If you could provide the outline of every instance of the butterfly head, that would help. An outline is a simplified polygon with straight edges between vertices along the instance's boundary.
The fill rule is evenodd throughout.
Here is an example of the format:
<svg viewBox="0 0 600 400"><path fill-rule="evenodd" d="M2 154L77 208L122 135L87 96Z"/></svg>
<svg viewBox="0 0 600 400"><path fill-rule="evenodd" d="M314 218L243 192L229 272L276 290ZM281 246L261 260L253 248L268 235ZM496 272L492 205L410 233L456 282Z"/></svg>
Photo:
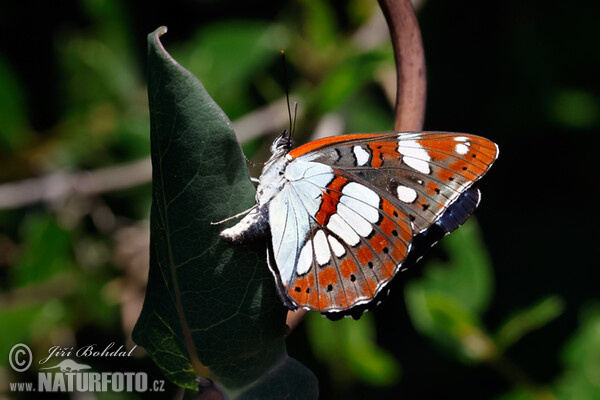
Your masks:
<svg viewBox="0 0 600 400"><path fill-rule="evenodd" d="M270 161L276 158L282 157L286 154L292 149L293 143L290 132L288 134L288 130L284 130L273 142L270 148L272 155Z"/></svg>
<svg viewBox="0 0 600 400"><path fill-rule="evenodd" d="M273 142L270 149L272 154L270 158L265 165L259 179L259 183L257 189L256 199L259 206L267 204L281 189L285 182L285 171L289 161L285 156L291 150L292 144L292 140L286 129Z"/></svg>

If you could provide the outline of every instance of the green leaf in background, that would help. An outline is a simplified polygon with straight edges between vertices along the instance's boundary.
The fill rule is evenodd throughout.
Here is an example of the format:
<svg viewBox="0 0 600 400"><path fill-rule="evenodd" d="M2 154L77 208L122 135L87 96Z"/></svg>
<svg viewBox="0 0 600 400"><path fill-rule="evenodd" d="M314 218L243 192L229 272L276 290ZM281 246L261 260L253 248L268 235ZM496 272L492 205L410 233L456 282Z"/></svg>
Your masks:
<svg viewBox="0 0 600 400"><path fill-rule="evenodd" d="M317 49L329 48L334 46L339 43L340 39L337 23L335 16L335 12L328 2L306 0L300 1L305 17L304 19L305 23L303 37L307 38L309 43Z"/></svg>
<svg viewBox="0 0 600 400"><path fill-rule="evenodd" d="M205 82L206 89L211 93L222 108L226 109L231 118L236 118L249 111L253 103L248 89L253 77L280 56L280 50L285 49L288 43L288 32L284 27L271 23L256 21L229 21L229 22L203 27L190 42L173 52L174 56L191 72Z"/></svg>
<svg viewBox="0 0 600 400"><path fill-rule="evenodd" d="M530 307L516 312L506 321L501 326L496 334L496 342L499 348L506 349L515 343L532 330L538 329L544 326L562 314L565 306L562 300L557 296L549 296Z"/></svg>
<svg viewBox="0 0 600 400"><path fill-rule="evenodd" d="M497 397L495 397L495 400L539 400L536 398L532 397L530 393L525 390L521 389L522 390L515 390ZM546 400L557 400L551 397Z"/></svg>
<svg viewBox="0 0 600 400"><path fill-rule="evenodd" d="M598 125L600 112L600 100L595 93L587 90L561 89L548 98L547 103L547 114L549 119L568 129L590 129Z"/></svg>
<svg viewBox="0 0 600 400"><path fill-rule="evenodd" d="M391 111L391 107L387 110L382 107L378 102L379 98L364 88L357 91L352 95L342 104L340 112L345 118L347 122L346 133L367 132L382 132L391 131L394 124L394 119Z"/></svg>
<svg viewBox="0 0 600 400"><path fill-rule="evenodd" d="M374 78L377 68L387 63L393 56L390 46L389 51L376 51L348 56L334 69L329 73L322 84L319 88L319 98L321 110L323 112L334 110L342 104L361 87L367 82L372 82ZM371 132L373 128L365 130ZM390 111L389 115L393 115Z"/></svg>
<svg viewBox="0 0 600 400"><path fill-rule="evenodd" d="M3 58L0 58L0 91L0 122L0 153L7 153L16 152L20 147L26 143L27 135L27 131L29 127L22 88L17 77Z"/></svg>
<svg viewBox="0 0 600 400"><path fill-rule="evenodd" d="M590 400L600 398L600 306L597 302L587 307L580 317L580 327L576 333L567 343L562 352L562 359L565 370L554 386L554 391L559 399L567 399Z"/></svg>
<svg viewBox="0 0 600 400"><path fill-rule="evenodd" d="M313 352L323 363L327 365L334 379L349 386L353 381L358 380L373 386L389 386L399 382L401 369L398 361L384 349L376 344L375 322L371 314L366 313L358 320L346 318L336 321L331 321L316 313L308 313L305 322Z"/></svg>
<svg viewBox="0 0 600 400"><path fill-rule="evenodd" d="M20 258L14 270L14 283L18 286L43 282L54 275L68 270L73 267L70 255L71 247L71 232L64 229L59 226L54 216L48 215L35 215L29 215L24 224L23 234L25 245L21 250Z"/></svg>
<svg viewBox="0 0 600 400"><path fill-rule="evenodd" d="M151 254L149 280L143 310L134 331L134 340L146 349L168 378L182 387L196 389L196 376L216 376L232 397L308 399L317 397L317 382L312 372L287 356L284 339L286 311L276 293L273 279L266 265L264 243L259 242L256 247L234 246L220 239L218 235L224 226L211 226L210 221L218 221L254 205L254 190L249 178L240 146L237 142L229 120L193 75L179 65L163 48L158 37L167 31L163 26L148 36L148 87L150 108L153 173L153 202L151 216Z"/></svg>
<svg viewBox="0 0 600 400"><path fill-rule="evenodd" d="M491 263L479 234L479 229L473 217L459 229L443 239L441 243L449 258L449 262L432 261L424 266L424 278L408 283L405 293L407 308L416 329L433 339L448 351L456 355L464 362L480 361L493 356L495 352L495 346L481 328L480 316L487 306L492 293Z"/></svg>
<svg viewBox="0 0 600 400"><path fill-rule="evenodd" d="M33 339L40 339L35 336L46 335L53 328L60 326L60 321L65 317L66 309L62 303L58 300L51 300L43 304L27 305L23 305L15 307L6 307L10 305L0 301L0 330L0 354L8 355L11 347L17 343L29 343ZM0 357L0 366L8 367L8 357Z"/></svg>

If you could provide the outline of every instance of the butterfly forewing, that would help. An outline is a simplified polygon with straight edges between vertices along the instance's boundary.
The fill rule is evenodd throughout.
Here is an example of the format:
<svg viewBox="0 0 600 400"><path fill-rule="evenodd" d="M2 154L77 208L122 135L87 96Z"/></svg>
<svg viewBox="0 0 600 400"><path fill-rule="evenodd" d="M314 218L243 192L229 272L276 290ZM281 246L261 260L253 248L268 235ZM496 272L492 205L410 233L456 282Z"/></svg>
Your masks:
<svg viewBox="0 0 600 400"><path fill-rule="evenodd" d="M349 135L322 139L294 149L290 154L293 159L317 161L337 168L347 177L370 187L406 212L414 223L415 234L424 231L442 215L449 205L455 201L460 194L485 174L497 156L497 146L492 142L479 136L464 134L430 132L431 133L396 133Z"/></svg>
<svg viewBox="0 0 600 400"><path fill-rule="evenodd" d="M269 223L271 230L272 269L278 278L279 291L287 305L326 312L343 311L372 300L398 271L410 251L413 238L426 230L443 216L447 209L476 181L487 172L498 153L497 146L489 140L474 135L431 132L427 133L395 133L350 135L321 139L290 151L286 156L289 163L285 169L285 185L269 204ZM465 220L476 206L454 207L458 218L449 218L443 226L453 229Z"/></svg>

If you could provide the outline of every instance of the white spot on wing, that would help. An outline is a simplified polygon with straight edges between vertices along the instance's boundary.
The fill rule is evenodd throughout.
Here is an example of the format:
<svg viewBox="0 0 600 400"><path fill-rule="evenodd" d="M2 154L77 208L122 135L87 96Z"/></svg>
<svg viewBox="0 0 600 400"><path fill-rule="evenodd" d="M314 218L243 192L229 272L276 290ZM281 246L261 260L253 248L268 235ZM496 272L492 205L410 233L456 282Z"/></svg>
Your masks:
<svg viewBox="0 0 600 400"><path fill-rule="evenodd" d="M457 136L459 137L455 137L454 140L458 142L465 142L469 139L467 137L461 136Z"/></svg>
<svg viewBox="0 0 600 400"><path fill-rule="evenodd" d="M360 146L354 146L353 149L354 154L356 157L358 166L362 166L366 164L369 161L370 157L369 153Z"/></svg>
<svg viewBox="0 0 600 400"><path fill-rule="evenodd" d="M334 237L330 235L327 236L328 240L334 253L337 257L342 257L345 253L345 249L343 245Z"/></svg>
<svg viewBox="0 0 600 400"><path fill-rule="evenodd" d="M462 143L458 143L455 147L455 152L459 154L460 155L464 155L468 153L469 149L470 148L466 145Z"/></svg>
<svg viewBox="0 0 600 400"><path fill-rule="evenodd" d="M345 195L340 197L340 202L348 207L353 210L367 220L375 224L379 219L379 214L378 209L356 198Z"/></svg>
<svg viewBox="0 0 600 400"><path fill-rule="evenodd" d="M355 182L350 182L342 189L342 193L354 198L359 199L375 208L379 208L380 197L374 191L363 185L359 184Z"/></svg>
<svg viewBox="0 0 600 400"><path fill-rule="evenodd" d="M427 151L422 146L422 145L415 140L405 140L402 136L398 143L398 152L403 155L402 161L412 168L422 173L427 174L431 172L429 164L431 159Z"/></svg>
<svg viewBox="0 0 600 400"><path fill-rule="evenodd" d="M397 195L399 199L400 200L406 203L411 203L415 201L417 197L417 193L414 189L401 185L400 184L397 188Z"/></svg>
<svg viewBox="0 0 600 400"><path fill-rule="evenodd" d="M304 246L301 251L298 259L296 272L298 275L302 275L308 272L312 266L313 254L312 248L312 244L309 239Z"/></svg>
<svg viewBox="0 0 600 400"><path fill-rule="evenodd" d="M358 244L360 240L360 238L354 230L336 213L331 216L329 221L326 227L334 233L350 246L354 246Z"/></svg>
<svg viewBox="0 0 600 400"><path fill-rule="evenodd" d="M339 203L337 209L337 214L357 233L361 236L366 237L371 233L373 229L372 224L359 215L359 214L342 203Z"/></svg>
<svg viewBox="0 0 600 400"><path fill-rule="evenodd" d="M313 238L314 248L316 259L319 265L323 265L327 263L330 259L331 255L329 247L325 233L321 230L318 230Z"/></svg>

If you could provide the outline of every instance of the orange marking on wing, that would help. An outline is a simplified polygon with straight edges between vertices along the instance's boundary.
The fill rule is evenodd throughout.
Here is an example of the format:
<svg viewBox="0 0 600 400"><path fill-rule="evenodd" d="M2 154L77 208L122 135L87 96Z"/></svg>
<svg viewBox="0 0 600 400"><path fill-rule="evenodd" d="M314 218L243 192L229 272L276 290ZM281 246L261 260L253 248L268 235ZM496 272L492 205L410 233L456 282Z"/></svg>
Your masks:
<svg viewBox="0 0 600 400"><path fill-rule="evenodd" d="M396 225L388 218L387 217L383 217L382 222L381 220L380 226L382 230L387 236L391 236L393 235L393 231L396 230Z"/></svg>
<svg viewBox="0 0 600 400"><path fill-rule="evenodd" d="M352 135L344 135L329 137L317 140L307 143L292 150L288 154L290 157L295 158L307 153L311 151L330 144L340 142L356 139L371 138L380 135L378 134L354 134Z"/></svg>
<svg viewBox="0 0 600 400"><path fill-rule="evenodd" d="M359 261L362 265L367 265L367 263L373 259L373 254L368 247L364 246L358 250L356 254Z"/></svg>
<svg viewBox="0 0 600 400"><path fill-rule="evenodd" d="M371 149L372 153L371 163L371 167L376 168L382 167L381 166L383 162L381 149L382 147L380 143L372 143L367 146Z"/></svg>
<svg viewBox="0 0 600 400"><path fill-rule="evenodd" d="M397 146L397 141L385 142L371 142L368 146L372 153L371 163L371 167L380 168L385 160L397 161L398 157Z"/></svg>
<svg viewBox="0 0 600 400"><path fill-rule="evenodd" d="M441 181L445 182L449 182L451 177L452 178L455 179L456 174L453 171L445 169L440 169L438 173L438 177Z"/></svg>
<svg viewBox="0 0 600 400"><path fill-rule="evenodd" d="M452 140L441 140L426 139L422 140L417 140L428 152L430 156L436 161L440 161L444 160L449 157L449 155L454 153L455 149L456 142Z"/></svg>
<svg viewBox="0 0 600 400"><path fill-rule="evenodd" d="M410 224L406 221L398 221L401 228L399 234L399 238L400 238L406 243L407 243L411 240L412 236Z"/></svg>
<svg viewBox="0 0 600 400"><path fill-rule="evenodd" d="M357 293L353 290L346 290L346 295L347 303L350 307L353 303L354 304L358 297Z"/></svg>
<svg viewBox="0 0 600 400"><path fill-rule="evenodd" d="M310 292L308 300L308 305L313 308L318 309L319 309L319 292L316 287L312 286L310 288Z"/></svg>
<svg viewBox="0 0 600 400"><path fill-rule="evenodd" d="M371 293L374 293L377 286L377 282L376 282L371 278L367 278L367 282L368 282L370 288L372 288Z"/></svg>
<svg viewBox="0 0 600 400"><path fill-rule="evenodd" d="M339 200L342 195L341 191L348 181L347 179L340 176L336 176L327 187L327 190L323 194L320 208L315 218L319 224L323 225L327 224L331 215L335 214Z"/></svg>
<svg viewBox="0 0 600 400"><path fill-rule="evenodd" d="M346 297L347 297L343 290L339 289L335 297L335 305L338 307L348 307L348 302Z"/></svg>
<svg viewBox="0 0 600 400"><path fill-rule="evenodd" d="M357 270L357 266L354 260L350 258L345 258L340 265L340 269L343 277L347 279L349 279L351 274L356 274Z"/></svg>
<svg viewBox="0 0 600 400"><path fill-rule="evenodd" d="M371 279L371 278L367 277L362 283L361 287L362 291L361 292L363 296L372 297L374 294L375 290L377 286L376 282Z"/></svg>
<svg viewBox="0 0 600 400"><path fill-rule="evenodd" d="M320 291L319 294L319 307L317 307L317 309L322 310L327 308L331 306L331 301L329 297L326 292L322 291Z"/></svg>
<svg viewBox="0 0 600 400"><path fill-rule="evenodd" d="M469 137L469 141L471 141L471 148L477 149L477 153L484 155L491 159L485 164L487 164L496 158L497 154L497 150L495 144L491 141L487 139L480 137L473 137ZM484 161L483 159L479 161Z"/></svg>
<svg viewBox="0 0 600 400"><path fill-rule="evenodd" d="M408 242L411 238L411 230L410 225L405 214L393 206L388 200L382 199L382 209L385 214L395 219L396 223L399 225L397 231L400 237L404 242ZM397 214L397 216L394 215L394 210ZM383 226L383 220L381 225ZM383 231L388 234L385 230Z"/></svg>
<svg viewBox="0 0 600 400"><path fill-rule="evenodd" d="M426 185L426 193L429 195L437 194L436 189L440 190L439 189L439 186L433 181L428 181Z"/></svg>
<svg viewBox="0 0 600 400"><path fill-rule="evenodd" d="M297 278L288 289L288 293L290 297L294 299L298 304L304 304L305 300L307 296L306 290L308 286L307 285L307 280L305 276L301 278Z"/></svg>
<svg viewBox="0 0 600 400"><path fill-rule="evenodd" d="M331 285L335 284L337 280L337 276L336 271L332 268L326 268L321 271L320 271L318 276L319 286L323 288L327 288L327 286L331 284Z"/></svg>
<svg viewBox="0 0 600 400"><path fill-rule="evenodd" d="M382 209L384 212L386 214L392 217L396 218L398 217L394 215L394 211L396 211L397 214L399 214L397 209L388 201L386 199L382 198Z"/></svg>
<svg viewBox="0 0 600 400"><path fill-rule="evenodd" d="M391 255L394 260L399 261L404 259L406 254L406 245L399 239L397 239L393 241L392 252L391 250Z"/></svg>
<svg viewBox="0 0 600 400"><path fill-rule="evenodd" d="M388 260L384 262L384 267L381 268L381 278L386 279L388 279L392 277L395 269L395 265L392 261Z"/></svg>
<svg viewBox="0 0 600 400"><path fill-rule="evenodd" d="M457 160L448 166L449 169L460 175L464 175L466 173L465 172L469 171L467 176L474 174L478 174L483 171L478 167L473 165L469 165L468 163L461 159ZM463 168L467 168L466 170Z"/></svg>
<svg viewBox="0 0 600 400"><path fill-rule="evenodd" d="M376 234L370 241L371 246L376 252L381 253L383 250L388 244L388 242L385 237L380 234Z"/></svg>

